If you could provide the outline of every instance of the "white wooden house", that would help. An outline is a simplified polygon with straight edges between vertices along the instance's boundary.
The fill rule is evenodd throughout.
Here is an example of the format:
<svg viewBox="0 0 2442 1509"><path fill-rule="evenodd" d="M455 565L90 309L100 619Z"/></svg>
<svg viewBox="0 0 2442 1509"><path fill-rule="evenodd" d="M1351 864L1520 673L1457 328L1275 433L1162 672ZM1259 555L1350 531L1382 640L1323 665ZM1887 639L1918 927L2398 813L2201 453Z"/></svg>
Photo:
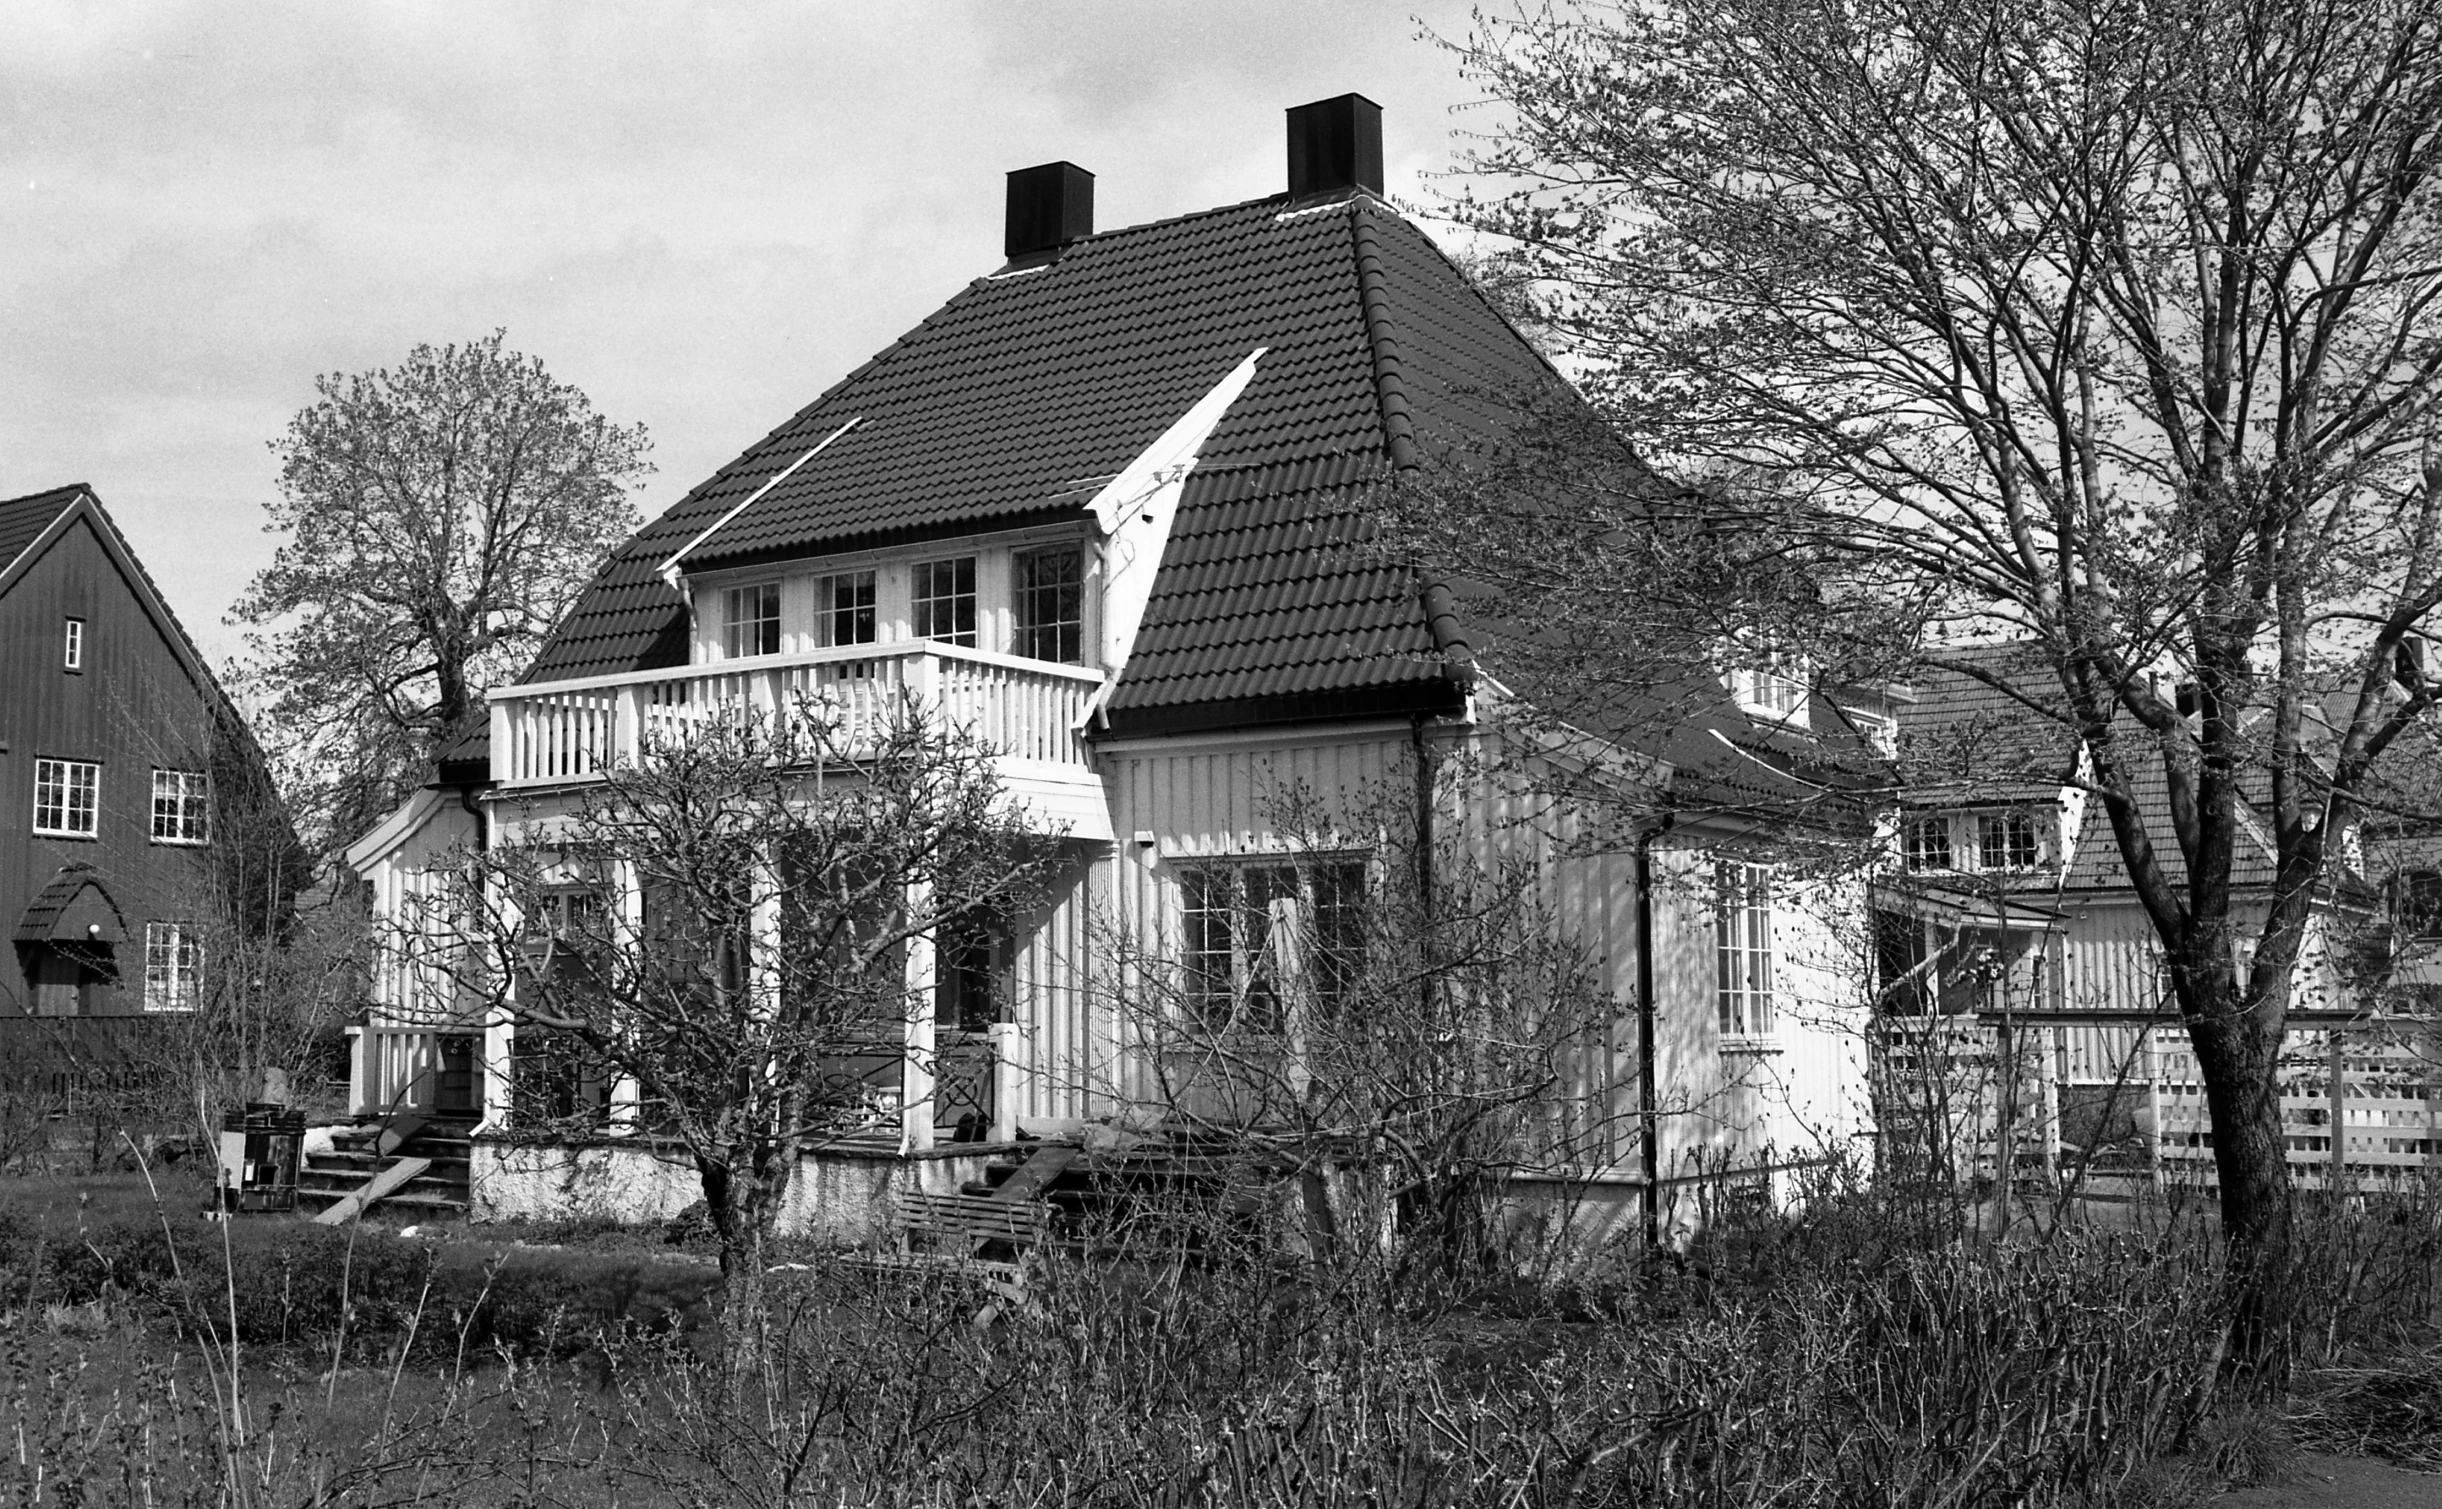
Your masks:
<svg viewBox="0 0 2442 1509"><path fill-rule="evenodd" d="M2132 886L2101 804L2087 799L2087 755L2068 723L2045 712L2059 697L2030 647L2004 643L1969 652L1992 679L1940 672L1921 679L1898 716L1909 783L1897 824L1895 866L1875 891L1878 1002L1891 1052L1880 1117L1887 1147L1960 1173L1991 1167L2007 1102L2018 1162L2211 1183L2212 1134L2201 1082L2151 923ZM2405 950L2390 971L2366 950L2387 927L2352 840L2316 908L2293 986L2281 1095L2292 1174L2319 1183L2338 1170L2348 1183L2420 1175L2434 1164L2433 1104L2442 1094L2441 1046L2427 1024L2385 1009L2420 978L2424 954ZM2256 810L2267 794L2260 782L2242 785L2241 842L2233 871L2235 930L2242 950L2261 924L2275 869L2271 835ZM2160 770L2138 788L2145 819L2174 885L2186 874ZM2438 931L2420 906L2401 908L2406 932ZM2403 870L2403 898L2414 903L2416 868Z"/></svg>
<svg viewBox="0 0 2442 1509"><path fill-rule="evenodd" d="M727 703L784 708L801 689L853 700L909 695L994 745L1005 784L1066 848L1060 897L1001 944L999 1021L947 1020L932 980L913 977L896 1123L824 1151L802 1186L807 1224L850 1225L892 1180L954 1185L991 1146L1160 1120L1161 1084L1107 977L1115 936L1183 948L1216 909L1319 905L1314 877L1277 887L1268 878L1296 848L1277 799L1294 786L1318 799L1360 887L1382 794L1495 750L1516 704L1474 667L1444 598L1368 551L1367 490L1440 446L1500 430L1506 392L1560 381L1418 228L1382 199L1379 109L1353 94L1290 111L1286 192L1147 225L1097 232L1090 174L1063 162L1010 174L1005 261L669 508L608 565L519 684L493 693L489 737L349 854L394 919L461 847L540 821L651 735ZM1755 815L1696 801L1667 832L1605 836L1511 776L1435 783L1416 820L1476 835L1489 852L1531 854L1568 929L1598 961L1618 1017L1573 1086L1603 1125L1550 1179L1600 1210L1678 1220L1667 1192L1700 1170L1813 1158L1866 1132L1862 1029L1869 995L1862 949L1822 917L1858 899L1769 881ZM358 1112L403 1105L474 1116L477 1213L540 1210L578 1195L651 1217L692 1199L689 1177L611 1139L575 1154L583 1179L549 1171L532 1148L488 1139L510 1117L511 1028L449 1014L411 969L388 970L359 1041ZM1658 813L1712 778L1671 754L1804 736L1802 704L1744 705L1724 688L1706 740L1623 739L1620 765Z"/></svg>

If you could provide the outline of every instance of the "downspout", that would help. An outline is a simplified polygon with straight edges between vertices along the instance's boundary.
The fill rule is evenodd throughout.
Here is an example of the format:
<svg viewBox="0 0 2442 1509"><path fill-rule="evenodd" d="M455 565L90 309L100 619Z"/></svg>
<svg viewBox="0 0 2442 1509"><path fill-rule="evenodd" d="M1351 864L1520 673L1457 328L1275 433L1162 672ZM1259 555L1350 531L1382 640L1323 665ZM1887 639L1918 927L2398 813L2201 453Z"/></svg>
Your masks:
<svg viewBox="0 0 2442 1509"><path fill-rule="evenodd" d="M1665 812L1656 822L1638 832L1634 852L1634 883L1636 898L1636 970L1640 1156L1643 1191L1642 1212L1648 1251L1661 1247L1661 1221L1658 1092L1654 1070L1658 1040L1653 961L1655 937L1651 851L1654 840L1673 826L1675 815Z"/></svg>

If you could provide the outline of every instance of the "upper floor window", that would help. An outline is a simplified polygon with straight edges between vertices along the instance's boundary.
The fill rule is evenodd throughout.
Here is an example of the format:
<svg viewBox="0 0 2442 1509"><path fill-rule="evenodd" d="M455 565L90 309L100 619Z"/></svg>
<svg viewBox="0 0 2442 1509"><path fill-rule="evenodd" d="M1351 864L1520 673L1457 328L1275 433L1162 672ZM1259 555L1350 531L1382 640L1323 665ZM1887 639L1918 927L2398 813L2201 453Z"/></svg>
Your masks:
<svg viewBox="0 0 2442 1509"><path fill-rule="evenodd" d="M198 1007L202 950L194 927L189 923L156 921L147 923L145 945L144 1007L155 1012L192 1010Z"/></svg>
<svg viewBox="0 0 2442 1509"><path fill-rule="evenodd" d="M1805 726L1808 689L1804 664L1799 658L1773 650L1757 655L1749 648L1750 659L1730 671L1726 679L1733 698L1744 712L1776 722L1785 722Z"/></svg>
<svg viewBox="0 0 2442 1509"><path fill-rule="evenodd" d="M822 578L818 586L818 612L822 641L825 645L844 646L871 644L877 641L877 573L871 570L835 574Z"/></svg>
<svg viewBox="0 0 2442 1509"><path fill-rule="evenodd" d="M725 595L725 609L723 617L723 650L725 657L734 658L779 654L781 644L780 584L764 583L728 589Z"/></svg>
<svg viewBox="0 0 2442 1509"><path fill-rule="evenodd" d="M1949 816L1941 814L1907 818L1903 831L1903 855L1906 868L1913 870L1948 869L1953 867Z"/></svg>
<svg viewBox="0 0 2442 1509"><path fill-rule="evenodd" d="M1364 861L1352 858L1302 863L1222 863L1183 869L1181 875L1183 985L1187 1009L1202 1027L1278 1033L1286 1024L1285 995L1299 985L1319 1017L1332 1018L1351 1006L1365 961ZM1293 957L1297 980L1286 978ZM1283 937L1283 927L1295 928L1294 937Z"/></svg>
<svg viewBox="0 0 2442 1509"><path fill-rule="evenodd" d="M1978 819L1979 863L1982 869L1990 871L2035 868L2041 861L2041 849L2036 823L2032 814L2021 812L1981 814Z"/></svg>
<svg viewBox="0 0 2442 1509"><path fill-rule="evenodd" d="M100 766L96 763L40 758L36 762L35 799L33 825L35 833L53 836L94 837L98 830L98 790Z"/></svg>
<svg viewBox="0 0 2442 1509"><path fill-rule="evenodd" d="M2431 870L2414 870L2395 875L2392 882L2393 923L2398 931L2411 937L2426 938L2442 935L2442 872Z"/></svg>
<svg viewBox="0 0 2442 1509"><path fill-rule="evenodd" d="M973 648L977 643L976 560L972 555L944 560L917 563L913 568L911 588L911 636Z"/></svg>
<svg viewBox="0 0 2442 1509"><path fill-rule="evenodd" d="M1077 664L1082 658L1083 589L1081 556L1074 547L1025 552L1016 558L1016 654L1040 660Z"/></svg>
<svg viewBox="0 0 2442 1509"><path fill-rule="evenodd" d="M1774 1027L1771 869L1767 866L1724 860L1716 870L1717 1003L1720 1030L1725 1037L1754 1037L1770 1034Z"/></svg>
<svg viewBox="0 0 2442 1509"><path fill-rule="evenodd" d="M209 785L207 777L200 772L154 769L152 780L151 839L160 843L201 844L208 840Z"/></svg>
<svg viewBox="0 0 2442 1509"><path fill-rule="evenodd" d="M70 616L64 619L63 667L67 672L81 672L85 665L85 648L86 622L83 618Z"/></svg>

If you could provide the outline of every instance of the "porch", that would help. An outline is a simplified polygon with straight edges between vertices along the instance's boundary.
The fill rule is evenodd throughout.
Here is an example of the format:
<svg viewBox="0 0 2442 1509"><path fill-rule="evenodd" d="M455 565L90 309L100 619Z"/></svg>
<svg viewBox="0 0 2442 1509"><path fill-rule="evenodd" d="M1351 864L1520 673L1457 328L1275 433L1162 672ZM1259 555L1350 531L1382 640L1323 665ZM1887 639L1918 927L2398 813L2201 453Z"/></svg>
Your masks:
<svg viewBox="0 0 2442 1509"><path fill-rule="evenodd" d="M346 1028L351 1041L350 1114L365 1119L411 1117L470 1120L493 1132L589 1129L608 1138L651 1134L633 1086L587 1074L550 1053L547 1035L529 1032L523 1044L507 1027L367 1024ZM839 1109L824 1134L829 1140L903 1148L1014 1140L1021 1060L1015 1023L997 1023L980 1032L943 1031L929 1049L891 1042L851 1043L822 1061L828 1099Z"/></svg>

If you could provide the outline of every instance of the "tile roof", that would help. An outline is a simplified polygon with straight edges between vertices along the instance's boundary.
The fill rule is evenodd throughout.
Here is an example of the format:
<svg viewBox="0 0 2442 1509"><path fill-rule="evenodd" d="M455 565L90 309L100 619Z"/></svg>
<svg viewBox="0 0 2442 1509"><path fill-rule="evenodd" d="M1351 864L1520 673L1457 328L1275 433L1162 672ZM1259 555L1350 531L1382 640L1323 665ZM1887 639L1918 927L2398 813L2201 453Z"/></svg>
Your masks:
<svg viewBox="0 0 2442 1509"><path fill-rule="evenodd" d="M1900 713L1903 771L1910 806L1953 806L2054 801L2075 776L2080 741L2068 725L2054 671L2030 643L2011 643L1944 652L1976 663L2014 688L2017 696L1960 671L1928 671L1915 684L1918 700ZM2088 800L2067 873L2034 888L2079 891L2125 889L2129 884L2127 870L2106 809L2099 800ZM2184 886L2188 871L2171 821L2168 780L2159 753L2139 747L2135 754L2134 791L2144 826L2167 880ZM2269 835L2259 814L2269 802L2269 778L2259 770L2242 774L2239 837L2231 878L2240 887L2269 883L2275 870Z"/></svg>
<svg viewBox="0 0 2442 1509"><path fill-rule="evenodd" d="M858 425L688 553L693 569L746 564L1080 515L1085 500L1257 346L1268 348L1253 380L1207 441L1184 495L1132 658L1109 704L1115 729L1177 719L1176 709L1204 708L1203 717L1331 715L1358 693L1394 701L1448 695L1411 579L1366 554L1365 488L1386 476L1391 429L1404 428L1427 448L1498 430L1502 391L1560 381L1416 227L1370 195L1291 207L1279 196L1080 240L1047 265L982 278L663 513L615 557L540 653L528 681L678 665L688 657L681 603L653 570L852 417Z"/></svg>
<svg viewBox="0 0 2442 1509"><path fill-rule="evenodd" d="M67 507L88 490L83 483L75 483L8 500L0 500L0 571L4 571Z"/></svg>

